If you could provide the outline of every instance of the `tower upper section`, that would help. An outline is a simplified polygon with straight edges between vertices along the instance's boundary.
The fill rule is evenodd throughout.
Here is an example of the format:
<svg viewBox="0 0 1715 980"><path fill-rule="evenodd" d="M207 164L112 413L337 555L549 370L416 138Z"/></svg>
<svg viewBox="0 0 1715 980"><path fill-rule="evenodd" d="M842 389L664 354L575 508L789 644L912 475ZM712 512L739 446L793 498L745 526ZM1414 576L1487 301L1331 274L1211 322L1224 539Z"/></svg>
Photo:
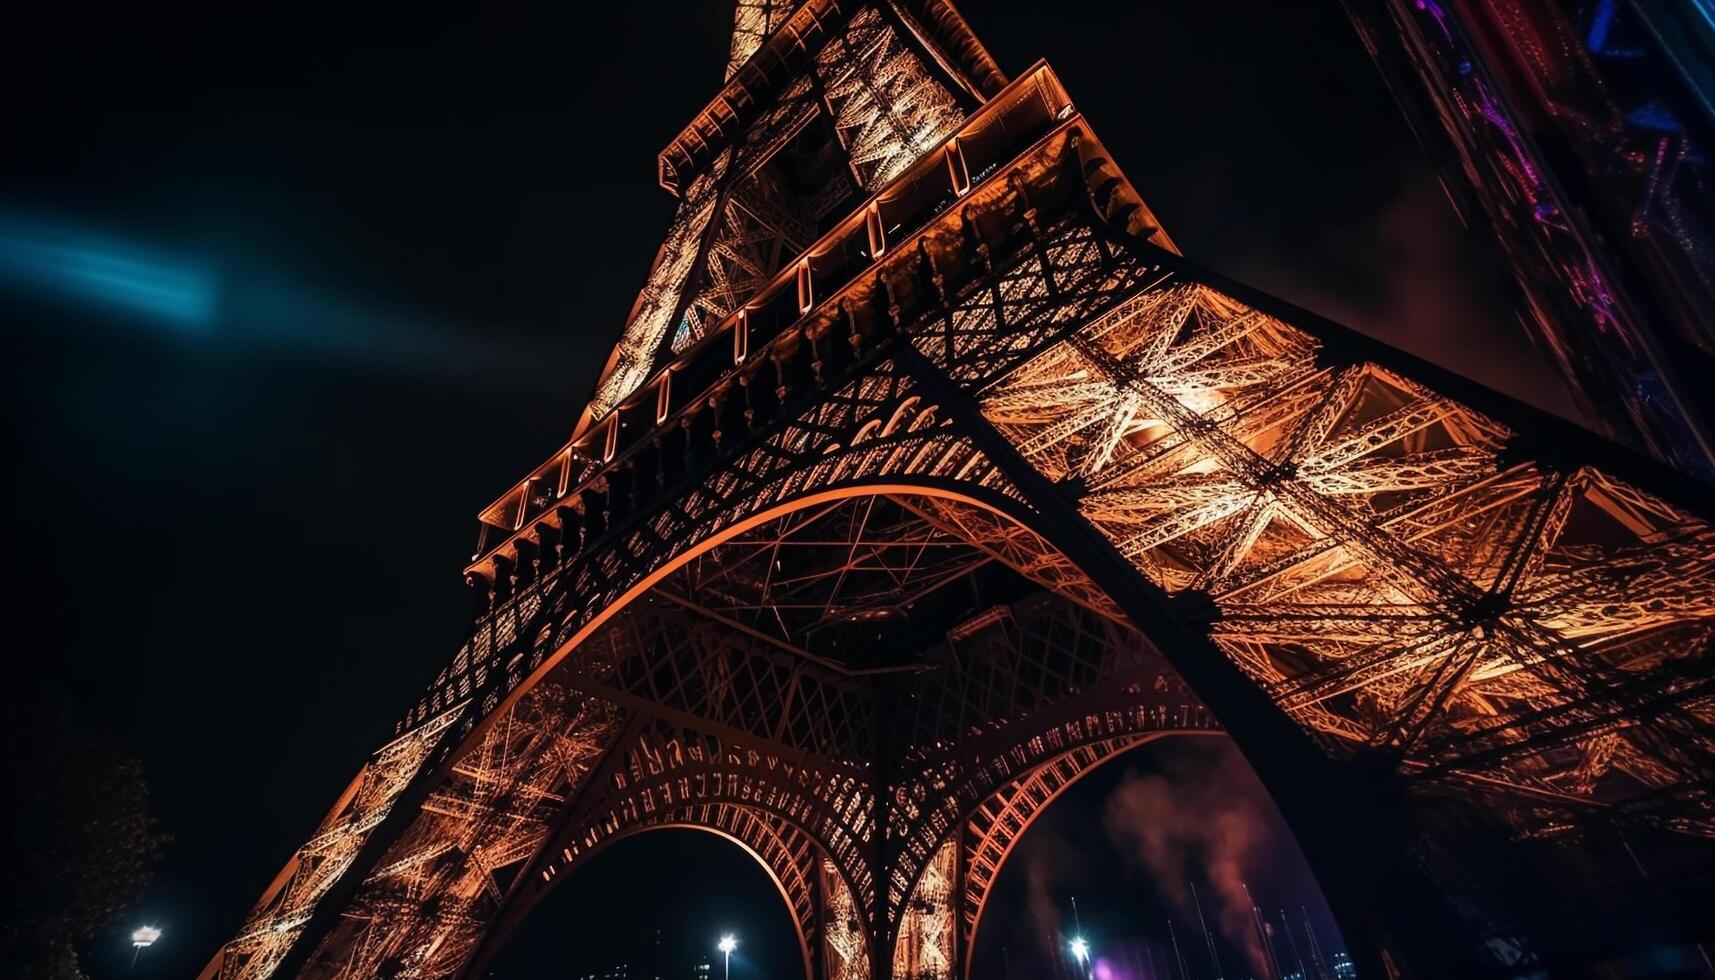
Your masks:
<svg viewBox="0 0 1715 980"><path fill-rule="evenodd" d="M925 228L969 209L974 189L997 180L1027 197L1018 161L1051 134L1078 130L1080 169L1070 180L1087 186L1110 221L1171 250L1172 242L1090 133L1053 72L1041 62L1010 81L946 0L805 0L798 4L740 5L734 51L748 53L709 102L659 154L659 182L679 200L674 218L570 442L480 513L481 534L471 569L482 576L540 521L554 522L609 462L741 376L757 374L752 352L833 303L852 302L852 284L902 248L925 246ZM744 35L771 28L752 48Z"/></svg>
<svg viewBox="0 0 1715 980"><path fill-rule="evenodd" d="M826 0L745 0L737 6L728 78L714 97L659 155L660 181L681 203L579 428L599 419L648 380L665 354L684 350L709 332L710 323L737 311L771 275L802 253L828 226L947 138L964 119L1005 84L1005 77L951 5L933 0L886 0L866 4Z"/></svg>

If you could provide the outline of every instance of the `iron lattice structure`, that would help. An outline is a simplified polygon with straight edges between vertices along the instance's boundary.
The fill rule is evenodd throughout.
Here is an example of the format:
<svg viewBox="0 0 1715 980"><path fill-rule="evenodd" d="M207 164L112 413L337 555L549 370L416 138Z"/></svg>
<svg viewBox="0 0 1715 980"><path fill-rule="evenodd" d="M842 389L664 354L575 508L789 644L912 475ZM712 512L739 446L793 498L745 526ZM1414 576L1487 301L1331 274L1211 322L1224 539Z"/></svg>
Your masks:
<svg viewBox="0 0 1715 980"><path fill-rule="evenodd" d="M951 7L935 0L740 5L730 78L711 105L661 154L661 181L680 198L677 217L574 438L487 510L469 576L486 598L467 640L205 971L205 978L476 976L542 895L609 843L659 827L698 827L745 846L773 875L802 940L805 973L822 979L964 977L989 890L1018 837L1067 784L1131 747L1167 735L1226 733L1244 749L1292 824L1360 958L1420 977L1617 960L1652 943L1699 941L1714 829L1715 539L1704 494L1669 471L1183 260L1045 64L1007 82Z"/></svg>

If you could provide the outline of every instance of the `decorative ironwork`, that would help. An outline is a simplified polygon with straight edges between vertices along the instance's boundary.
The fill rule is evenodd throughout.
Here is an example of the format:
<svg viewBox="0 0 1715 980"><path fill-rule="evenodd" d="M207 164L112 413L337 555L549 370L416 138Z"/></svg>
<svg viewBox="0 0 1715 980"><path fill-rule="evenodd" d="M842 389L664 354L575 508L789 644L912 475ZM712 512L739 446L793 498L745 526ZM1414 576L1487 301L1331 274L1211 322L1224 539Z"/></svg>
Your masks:
<svg viewBox="0 0 1715 980"><path fill-rule="evenodd" d="M490 724L449 767L402 834L366 872L337 925L321 942L311 961L310 970L344 978L402 974L429 977L449 975L462 965L478 941L485 913L501 900L521 865L542 847L552 816L581 786L593 766L610 747L619 723L619 713L606 703L570 695L555 684L535 686Z"/></svg>
<svg viewBox="0 0 1715 980"><path fill-rule="evenodd" d="M1242 746L1291 763L1262 773L1314 844L1321 813L1294 808L1294 785L1382 787L1402 802L1369 820L1406 855L1458 854L1476 838L1425 830L1441 800L1474 800L1516 840L1640 832L1671 834L1692 855L1714 831L1710 643L1715 634L1715 531L1682 488L1629 457L1560 433L1459 382L1201 271L1180 258L1045 66L970 108L938 79L950 63L912 24L959 29L944 11L806 1L735 77L746 83L790 36L819 39L724 146L675 150L676 167L703 160L595 403L572 442L488 510L469 574L488 599L470 637L205 977L476 976L545 893L608 842L661 827L694 826L739 842L771 872L794 916L808 972L837 977L961 975L995 874L1034 815L1081 774L1148 738L1233 728ZM842 136L853 183L881 191L813 243L789 227L826 176L827 146L794 156L826 118ZM1419 920L1366 906L1347 939L1409 965L1436 954L1408 941ZM1447 919L1488 939L1510 906L1479 888L1450 897ZM732 258L762 238L710 225L735 207L772 229L767 263ZM1323 868L1337 901L1369 870L1333 862ZM1484 868L1423 867L1427 881L1481 878ZM695 308L696 336L668 344L666 325Z"/></svg>
<svg viewBox="0 0 1715 980"><path fill-rule="evenodd" d="M1715 530L1679 509L1589 466L1550 468L1515 458L1511 430L1374 363L1332 365L1320 359L1312 336L1201 284L1169 279L1068 333L1063 340L985 386L983 411L1046 477L1079 481L1079 510L1139 571L1170 592L1198 591L1220 611L1210 633L1219 647L1290 715L1337 753L1368 747L1388 750L1413 778L1480 781L1517 790L1521 799L1577 807L1663 796L1713 776L1705 740L1715 701L1694 670L1715 627ZM1660 817L1686 832L1715 833L1709 812ZM1647 700L1658 711L1649 725L1616 723Z"/></svg>
<svg viewBox="0 0 1715 980"><path fill-rule="evenodd" d="M886 21L877 7L865 7L853 18L846 30L823 48L817 59L817 72L860 186L874 192L909 166L925 151L940 144L961 123L964 115L952 94L934 79L924 61Z"/></svg>
<svg viewBox="0 0 1715 980"><path fill-rule="evenodd" d="M954 904L957 869L957 840L949 840L938 848L919 876L910 901L901 915L894 947L892 976L900 980L951 980L955 972L954 949Z"/></svg>
<svg viewBox="0 0 1715 980"><path fill-rule="evenodd" d="M381 749L363 769L305 845L295 855L272 884L233 941L223 951L222 976L241 978L268 976L297 939L315 907L332 885L349 871L369 833L387 816L396 800L455 717L446 714L430 720Z"/></svg>
<svg viewBox="0 0 1715 980"><path fill-rule="evenodd" d="M793 0L737 0L734 13L734 24L726 75L730 79L779 27L799 4Z"/></svg>
<svg viewBox="0 0 1715 980"><path fill-rule="evenodd" d="M819 52L814 67L782 90L770 93L770 109L744 131L740 147L723 149L690 182L658 258L590 405L590 416L600 417L643 384L652 370L664 337L678 353L705 334L704 322L734 313L777 270L782 254L796 254L808 242L792 239L792 224L813 223L845 195L827 190L830 178L809 198L817 203L794 213L778 205L779 183L756 171L808 122L819 100L829 109L851 173L862 190L876 191L957 127L964 115L954 95L930 73L924 52L914 47L872 6L863 6ZM747 31L781 23L792 4L747 1L738 8L731 77L755 49ZM700 261L704 268L699 292L687 303L687 283ZM741 182L736 190L722 191L736 168ZM710 216L718 208L722 219L711 226Z"/></svg>
<svg viewBox="0 0 1715 980"><path fill-rule="evenodd" d="M685 191L664 242L592 400L590 412L600 416L645 382L651 369L651 355L667 335L692 270L701 251L699 243L708 228L717 203L719 184L731 162L732 151L728 149L716 157L710 168L695 177Z"/></svg>
<svg viewBox="0 0 1715 980"><path fill-rule="evenodd" d="M823 909L824 947L824 962L829 980L868 980L870 973L869 944L866 919L833 863L824 859L821 863L821 894L825 896Z"/></svg>

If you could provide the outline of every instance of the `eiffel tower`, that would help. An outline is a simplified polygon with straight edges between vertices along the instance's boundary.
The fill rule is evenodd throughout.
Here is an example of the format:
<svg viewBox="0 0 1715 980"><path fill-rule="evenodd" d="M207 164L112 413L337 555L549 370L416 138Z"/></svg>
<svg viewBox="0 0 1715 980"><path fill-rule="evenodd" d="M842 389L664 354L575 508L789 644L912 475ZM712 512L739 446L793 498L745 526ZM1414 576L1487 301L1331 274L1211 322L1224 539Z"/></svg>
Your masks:
<svg viewBox="0 0 1715 980"><path fill-rule="evenodd" d="M1295 832L1361 966L1381 977L1579 975L1709 940L1715 897L1715 535L1706 485L1185 260L1046 63L1008 78L946 0L741 0L725 84L659 156L659 183L679 201L671 227L572 438L484 511L468 577L483 599L466 639L202 973L206 979L477 977L541 898L609 843L662 827L706 829L749 851L777 883L801 941L804 975L822 980L967 977L987 897L1016 840L1070 783L1137 745L1166 737L1229 737L1245 753Z"/></svg>

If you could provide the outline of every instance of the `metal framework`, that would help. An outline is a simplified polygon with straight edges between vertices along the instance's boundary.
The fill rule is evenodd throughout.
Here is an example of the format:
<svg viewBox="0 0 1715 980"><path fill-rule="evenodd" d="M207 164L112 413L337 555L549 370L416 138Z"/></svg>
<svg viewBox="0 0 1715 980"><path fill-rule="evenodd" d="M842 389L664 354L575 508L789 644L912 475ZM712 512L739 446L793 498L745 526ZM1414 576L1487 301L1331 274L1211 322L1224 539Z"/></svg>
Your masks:
<svg viewBox="0 0 1715 980"><path fill-rule="evenodd" d="M1698 942L1710 927L1685 911L1707 897L1714 833L1715 533L1699 491L1668 472L1182 260L1044 64L1007 84L946 3L808 1L774 8L743 3L727 87L661 157L663 183L682 189L680 213L575 437L487 510L468 574L487 600L467 640L204 973L205 978L476 976L543 895L607 843L661 827L701 827L744 846L780 885L813 978L963 978L988 892L1018 836L1067 784L1130 747L1167 734L1230 732L1277 796L1360 957L1410 976L1483 975L1502 948L1538 967L1623 957L1653 942ZM1572 855L1586 878L1559 881Z"/></svg>

